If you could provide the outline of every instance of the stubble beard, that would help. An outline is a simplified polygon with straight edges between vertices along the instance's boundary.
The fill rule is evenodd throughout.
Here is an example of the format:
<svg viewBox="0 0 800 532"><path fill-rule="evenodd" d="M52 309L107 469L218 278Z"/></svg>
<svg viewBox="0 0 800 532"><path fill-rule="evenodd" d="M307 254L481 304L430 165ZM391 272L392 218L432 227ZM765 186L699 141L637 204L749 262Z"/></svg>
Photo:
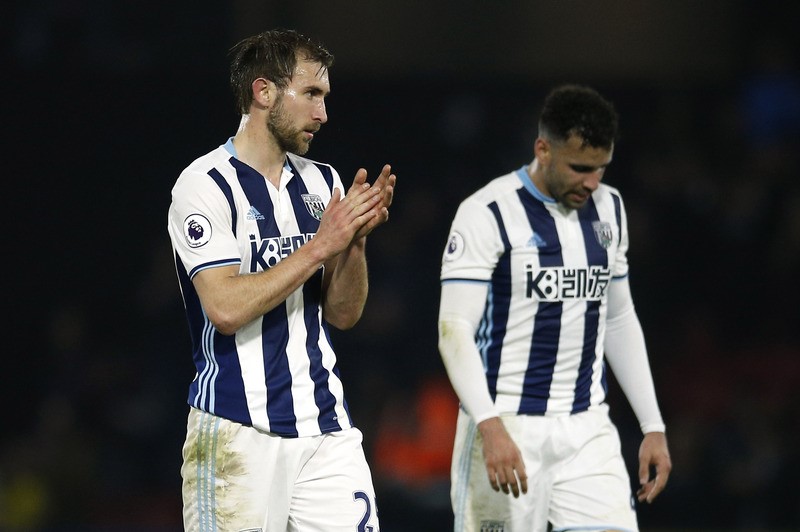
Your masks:
<svg viewBox="0 0 800 532"><path fill-rule="evenodd" d="M556 174L548 175L547 181L549 181L546 186L551 197L564 208L570 210L578 210L585 206L589 199L581 203L577 203L569 198L568 195L576 191L568 188L562 185Z"/></svg>
<svg viewBox="0 0 800 532"><path fill-rule="evenodd" d="M303 155L308 152L310 145L310 141L305 139L302 130L293 126L280 99L279 99L268 115L267 124L268 131L273 135L279 147L282 151L299 155Z"/></svg>
<svg viewBox="0 0 800 532"><path fill-rule="evenodd" d="M565 191L556 199L561 205L567 209L572 210L578 210L585 206L588 200L578 203L569 199L566 195L571 191Z"/></svg>

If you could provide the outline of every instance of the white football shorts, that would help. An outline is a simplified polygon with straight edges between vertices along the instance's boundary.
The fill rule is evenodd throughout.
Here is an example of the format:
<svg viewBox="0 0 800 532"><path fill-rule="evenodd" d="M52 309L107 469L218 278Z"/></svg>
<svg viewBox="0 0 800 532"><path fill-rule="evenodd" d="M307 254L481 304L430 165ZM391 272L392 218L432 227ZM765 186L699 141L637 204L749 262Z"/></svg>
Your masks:
<svg viewBox="0 0 800 532"><path fill-rule="evenodd" d="M489 482L482 451L482 441L476 426L463 410L459 411L452 466L451 500L455 516L455 532L545 532L550 521L554 532L574 530L611 530L635 532L638 528L629 477L622 456L618 432L609 418L607 404L596 409L573 415L555 417L520 415L501 416L503 423L522 453L528 478L528 492L514 499L513 495L494 491Z"/></svg>
<svg viewBox="0 0 800 532"><path fill-rule="evenodd" d="M184 528L187 532L204 531L235 532L378 532L379 528L372 477L362 448L362 432L354 428L312 437L285 438L190 408L181 466Z"/></svg>

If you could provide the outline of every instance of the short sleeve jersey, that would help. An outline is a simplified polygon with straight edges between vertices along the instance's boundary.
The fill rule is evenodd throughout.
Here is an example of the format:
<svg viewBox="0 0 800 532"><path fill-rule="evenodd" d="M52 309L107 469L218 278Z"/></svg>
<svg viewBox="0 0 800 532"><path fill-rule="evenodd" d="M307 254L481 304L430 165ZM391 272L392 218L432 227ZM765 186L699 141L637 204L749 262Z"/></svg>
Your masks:
<svg viewBox="0 0 800 532"><path fill-rule="evenodd" d="M475 339L483 360L489 390L499 412L541 415L561 415L580 412L602 403L607 392L603 352L608 286L613 279L625 277L628 272L626 253L628 242L625 211L620 194L612 187L601 184L581 209L569 210L539 192L523 168L495 179L461 202L454 219L442 261L441 282L488 282L489 290L483 316Z"/></svg>
<svg viewBox="0 0 800 532"><path fill-rule="evenodd" d="M326 323L322 318L322 268L278 306L230 336L221 335L208 320L191 280L200 270L228 265L238 265L240 274L250 274L270 269L314 236L334 187L344 191L339 175L331 166L288 154L277 189L258 172L236 158L233 145L230 141L196 160L182 172L174 186L168 216L168 229L173 248L176 268L189 326L196 376L190 386L188 403L197 408L228 419L285 437L309 436L350 428L351 421Z"/></svg>

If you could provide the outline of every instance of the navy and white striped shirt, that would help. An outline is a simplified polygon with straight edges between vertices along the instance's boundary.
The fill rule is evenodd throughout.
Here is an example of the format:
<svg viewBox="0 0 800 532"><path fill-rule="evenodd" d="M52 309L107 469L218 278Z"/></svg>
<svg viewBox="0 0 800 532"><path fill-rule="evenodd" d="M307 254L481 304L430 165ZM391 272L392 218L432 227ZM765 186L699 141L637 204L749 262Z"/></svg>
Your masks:
<svg viewBox="0 0 800 532"><path fill-rule="evenodd" d="M341 430L352 426L326 323L322 318L322 268L276 308L245 326L232 336L221 335L213 326L204 312L191 280L202 269L236 264L242 274L259 272L272 267L314 236L319 226L321 215L335 187L345 192L338 173L330 166L288 153L278 189L255 170L236 158L233 145L230 141L196 160L182 172L173 188L168 224L180 286L188 320L197 375L190 386L188 401L190 405L221 417L286 437L303 437Z"/></svg>
<svg viewBox="0 0 800 532"><path fill-rule="evenodd" d="M580 412L602 403L607 395L603 349L608 288L612 279L626 277L628 238L625 211L619 191L602 183L580 210L569 210L541 194L534 186L524 168L494 179L462 202L454 219L442 263L441 282L484 282L490 285L484 312L475 340L482 356L490 393L499 413L560 415Z"/></svg>

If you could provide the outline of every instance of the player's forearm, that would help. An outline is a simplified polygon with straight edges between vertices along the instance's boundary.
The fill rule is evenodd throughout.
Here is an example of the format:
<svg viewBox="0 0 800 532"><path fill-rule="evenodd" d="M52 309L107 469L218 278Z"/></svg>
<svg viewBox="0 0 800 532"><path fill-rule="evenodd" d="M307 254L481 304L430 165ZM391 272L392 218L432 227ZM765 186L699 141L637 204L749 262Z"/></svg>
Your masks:
<svg viewBox="0 0 800 532"><path fill-rule="evenodd" d="M209 319L218 331L226 335L233 334L246 325L280 305L296 290L318 271L324 262L324 255L309 242L267 270L252 274L240 274L234 268L223 274L223 268L199 272L194 281L205 311Z"/></svg>
<svg viewBox="0 0 800 532"><path fill-rule="evenodd" d="M480 321L488 291L488 285L481 283L446 282L442 284L438 323L439 332L438 345L439 351L452 386L462 405L476 424L498 415L488 387L481 355L475 343L475 333Z"/></svg>
<svg viewBox="0 0 800 532"><path fill-rule="evenodd" d="M607 360L612 371L639 422L643 432L664 432L664 425L658 405L642 329L634 312L627 316L608 324L605 344Z"/></svg>
<svg viewBox="0 0 800 532"><path fill-rule="evenodd" d="M473 338L474 332L466 322L439 317L439 338L438 345L440 354L451 384L461 403L474 422L478 423L498 415L487 386L485 374L481 358Z"/></svg>
<svg viewBox="0 0 800 532"><path fill-rule="evenodd" d="M330 282L325 293L324 314L326 321L338 329L344 330L352 327L360 320L368 295L368 275L365 252L366 238L358 238L338 256Z"/></svg>
<svg viewBox="0 0 800 532"><path fill-rule="evenodd" d="M644 433L665 430L657 401L643 331L635 310L628 278L612 281L609 291L608 308L604 348L609 365L633 410Z"/></svg>

